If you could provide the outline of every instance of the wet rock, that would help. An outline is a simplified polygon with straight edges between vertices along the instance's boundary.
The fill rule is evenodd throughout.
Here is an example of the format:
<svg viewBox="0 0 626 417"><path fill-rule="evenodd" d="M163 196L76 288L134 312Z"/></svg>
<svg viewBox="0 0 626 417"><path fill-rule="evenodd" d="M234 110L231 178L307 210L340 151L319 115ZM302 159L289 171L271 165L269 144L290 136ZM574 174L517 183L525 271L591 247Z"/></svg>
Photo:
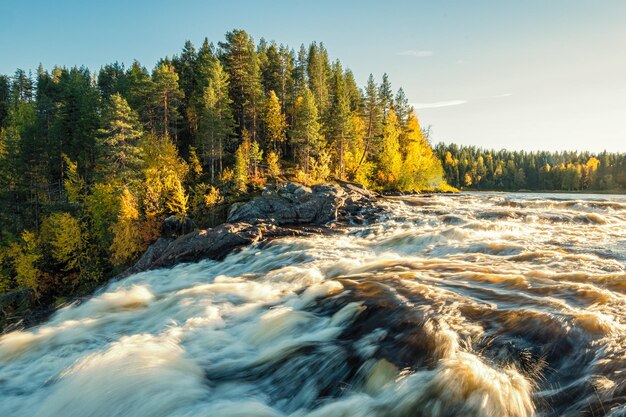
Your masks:
<svg viewBox="0 0 626 417"><path fill-rule="evenodd" d="M385 197L386 196L393 197L401 197L406 195L404 192L396 190L391 190L393 191L388 191L384 192Z"/></svg>
<svg viewBox="0 0 626 417"><path fill-rule="evenodd" d="M446 214L447 215L441 215L440 218L444 224L457 225L467 223L465 222L467 221L460 217Z"/></svg>
<svg viewBox="0 0 626 417"><path fill-rule="evenodd" d="M151 264L150 268L171 266L183 262L197 261L203 259L221 259L234 249L241 246L248 245L257 242L262 236L262 227L242 222L236 223L226 223L211 229L195 231L187 234L175 240L169 244L158 259Z"/></svg>

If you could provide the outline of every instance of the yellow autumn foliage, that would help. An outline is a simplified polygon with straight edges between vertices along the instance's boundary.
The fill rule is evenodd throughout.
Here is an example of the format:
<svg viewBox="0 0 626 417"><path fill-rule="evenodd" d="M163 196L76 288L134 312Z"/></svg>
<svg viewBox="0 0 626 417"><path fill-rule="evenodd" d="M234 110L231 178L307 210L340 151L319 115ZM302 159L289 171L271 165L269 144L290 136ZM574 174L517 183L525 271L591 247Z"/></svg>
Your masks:
<svg viewBox="0 0 626 417"><path fill-rule="evenodd" d="M393 109L390 109L383 130L383 135L382 152L380 157L379 170L377 176L379 181L384 188L390 188L395 186L400 177L402 169L402 155L400 151L399 137L401 132L397 117Z"/></svg>
<svg viewBox="0 0 626 417"><path fill-rule="evenodd" d="M77 267L83 248L83 235L79 221L69 214L69 213L53 213L43 221L40 234L40 240L45 244L50 246L53 259L57 262L64 265L62 270L69 271Z"/></svg>
<svg viewBox="0 0 626 417"><path fill-rule="evenodd" d="M114 235L113 241L110 249L112 263L117 266L122 265L133 259L142 249L142 245L143 241L140 232L138 203L136 197L125 187L120 198L120 208L117 221L112 227L112 231Z"/></svg>

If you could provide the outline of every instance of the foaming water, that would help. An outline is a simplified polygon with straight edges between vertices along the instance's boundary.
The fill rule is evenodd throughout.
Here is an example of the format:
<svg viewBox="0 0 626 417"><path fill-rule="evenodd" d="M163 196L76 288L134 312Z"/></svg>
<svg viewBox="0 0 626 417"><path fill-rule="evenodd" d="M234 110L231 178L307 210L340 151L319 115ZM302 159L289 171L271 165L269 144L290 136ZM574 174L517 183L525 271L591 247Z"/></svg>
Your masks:
<svg viewBox="0 0 626 417"><path fill-rule="evenodd" d="M486 193L384 200L379 222L328 236L283 239L244 249L220 262L208 261L141 273L108 285L86 302L60 310L44 325L0 336L0 415L21 417L202 416L341 417L435 417L626 416L626 197Z"/></svg>

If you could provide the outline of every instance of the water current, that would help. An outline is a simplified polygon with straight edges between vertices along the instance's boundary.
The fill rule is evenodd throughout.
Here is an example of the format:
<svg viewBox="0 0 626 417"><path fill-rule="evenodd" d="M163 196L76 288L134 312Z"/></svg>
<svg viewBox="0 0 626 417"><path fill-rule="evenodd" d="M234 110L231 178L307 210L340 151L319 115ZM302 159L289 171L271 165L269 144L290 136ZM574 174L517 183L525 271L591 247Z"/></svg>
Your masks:
<svg viewBox="0 0 626 417"><path fill-rule="evenodd" d="M431 417L626 416L626 196L476 193L472 194L406 197L381 201L385 209L373 224L345 228L335 233L304 238L284 238L243 249L218 262L208 260L167 269L144 272L107 285L86 301L61 309L40 326L0 336L0 417L207 417L211 416L306 417Z"/></svg>

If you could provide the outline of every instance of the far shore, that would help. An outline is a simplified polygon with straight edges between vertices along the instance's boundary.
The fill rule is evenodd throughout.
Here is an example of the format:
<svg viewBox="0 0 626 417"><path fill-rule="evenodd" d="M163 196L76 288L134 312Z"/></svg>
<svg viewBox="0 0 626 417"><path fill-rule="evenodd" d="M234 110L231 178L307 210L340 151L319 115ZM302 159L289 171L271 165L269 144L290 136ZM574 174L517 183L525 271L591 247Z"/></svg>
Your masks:
<svg viewBox="0 0 626 417"><path fill-rule="evenodd" d="M469 192L473 193L478 192L501 193L513 193L536 194L546 194L581 195L617 195L626 196L626 190L580 190L576 191L558 190L507 190L467 189L463 189L459 191L462 193Z"/></svg>

